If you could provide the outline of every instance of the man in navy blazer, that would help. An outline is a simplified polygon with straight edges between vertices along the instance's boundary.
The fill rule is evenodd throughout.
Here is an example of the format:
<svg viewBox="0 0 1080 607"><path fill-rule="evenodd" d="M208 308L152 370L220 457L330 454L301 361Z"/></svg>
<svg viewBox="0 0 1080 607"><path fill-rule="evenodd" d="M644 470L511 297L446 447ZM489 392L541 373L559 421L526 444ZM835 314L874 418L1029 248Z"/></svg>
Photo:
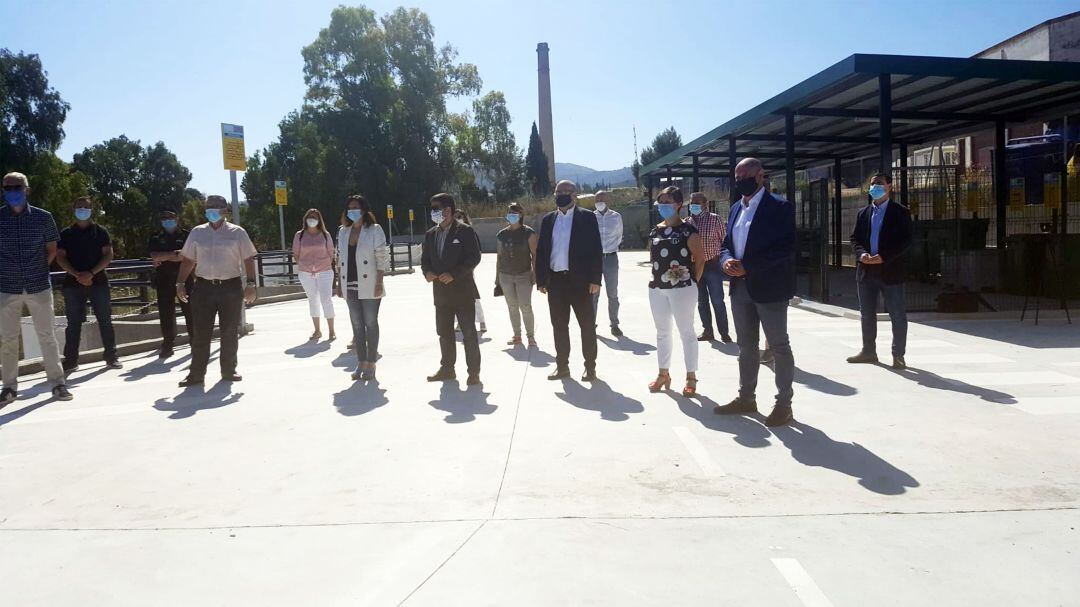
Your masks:
<svg viewBox="0 0 1080 607"><path fill-rule="evenodd" d="M893 368L906 369L905 355L907 330L906 305L903 280L905 276L904 258L912 239L912 221L909 209L891 201L891 177L883 172L872 176L870 188L872 203L859 212L850 242L857 259L856 279L859 297L863 344L861 352L846 359L850 363L878 363L876 351L878 293L882 295L891 320L893 335L892 348Z"/></svg>
<svg viewBox="0 0 1080 607"><path fill-rule="evenodd" d="M603 269L603 250L597 219L593 212L581 209L575 203L576 184L564 179L555 186L555 201L558 209L545 215L541 223L536 255L535 270L538 291L547 294L556 350L556 370L548 377L552 381L570 377L569 364L570 345L569 320L572 309L580 328L585 370L582 381L594 381L597 352L595 313L592 301L593 295L600 292Z"/></svg>
<svg viewBox="0 0 1080 607"><path fill-rule="evenodd" d="M775 362L776 403L765 424L769 426L786 425L793 420L792 408L794 361L787 330L787 306L795 291L796 233L794 207L789 201L772 195L765 186L765 172L761 161L746 157L735 168L736 189L742 198L733 203L728 223L729 228L721 250L721 268L731 279L730 296L732 315L740 350L739 357L740 386L738 396L728 404L714 408L717 414L747 414L757 412L756 394L759 366L759 324L773 350Z"/></svg>

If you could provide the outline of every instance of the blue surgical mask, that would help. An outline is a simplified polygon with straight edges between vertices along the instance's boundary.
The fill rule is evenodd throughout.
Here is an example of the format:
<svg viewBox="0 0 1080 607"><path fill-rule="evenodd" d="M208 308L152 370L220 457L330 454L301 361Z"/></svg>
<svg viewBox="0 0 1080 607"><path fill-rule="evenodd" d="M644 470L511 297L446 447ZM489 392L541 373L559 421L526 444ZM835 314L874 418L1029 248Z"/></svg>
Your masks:
<svg viewBox="0 0 1080 607"><path fill-rule="evenodd" d="M511 213L506 215L506 220L511 224L516 224L521 220L521 215L516 213Z"/></svg>
<svg viewBox="0 0 1080 607"><path fill-rule="evenodd" d="M9 205L17 208L23 206L26 201L26 194L24 190L20 190L16 191L5 191L3 194L4 201Z"/></svg>
<svg viewBox="0 0 1080 607"><path fill-rule="evenodd" d="M161 224L164 229L171 232L176 229L177 225L177 220L173 219L166 219L161 221Z"/></svg>
<svg viewBox="0 0 1080 607"><path fill-rule="evenodd" d="M216 209L206 209L205 214L206 219L211 223L216 223L222 220L222 214L220 210Z"/></svg>
<svg viewBox="0 0 1080 607"><path fill-rule="evenodd" d="M82 207L74 209L74 214L77 220L81 221L85 221L89 220L92 214L92 210L88 208L80 208Z"/></svg>
<svg viewBox="0 0 1080 607"><path fill-rule="evenodd" d="M346 214L349 220L354 223L360 221L364 212L360 209L349 209Z"/></svg>
<svg viewBox="0 0 1080 607"><path fill-rule="evenodd" d="M878 184L873 184L869 189L869 193L872 198L876 200L880 199L886 195L886 190L885 186Z"/></svg>
<svg viewBox="0 0 1080 607"><path fill-rule="evenodd" d="M661 218L665 220L675 215L675 205L666 203L662 203L658 205L658 211Z"/></svg>
<svg viewBox="0 0 1080 607"><path fill-rule="evenodd" d="M441 224L444 220L444 215L442 210L432 210L430 214L431 219L433 223L437 224Z"/></svg>
<svg viewBox="0 0 1080 607"><path fill-rule="evenodd" d="M702 211L702 205L698 204L690 204L689 207L689 212L693 215L699 215Z"/></svg>

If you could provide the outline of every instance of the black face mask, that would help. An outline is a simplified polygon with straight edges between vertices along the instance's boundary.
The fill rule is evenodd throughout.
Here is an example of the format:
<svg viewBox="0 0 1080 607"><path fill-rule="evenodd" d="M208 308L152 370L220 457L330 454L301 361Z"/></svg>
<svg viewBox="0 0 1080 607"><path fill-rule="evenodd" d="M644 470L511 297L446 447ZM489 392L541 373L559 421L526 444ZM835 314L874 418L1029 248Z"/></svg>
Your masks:
<svg viewBox="0 0 1080 607"><path fill-rule="evenodd" d="M569 194L559 194L555 196L555 200L558 207L566 207L571 205L573 201L573 196Z"/></svg>
<svg viewBox="0 0 1080 607"><path fill-rule="evenodd" d="M737 192L742 196L746 197L751 196L758 190L759 186L755 177L751 177L735 181L735 183Z"/></svg>

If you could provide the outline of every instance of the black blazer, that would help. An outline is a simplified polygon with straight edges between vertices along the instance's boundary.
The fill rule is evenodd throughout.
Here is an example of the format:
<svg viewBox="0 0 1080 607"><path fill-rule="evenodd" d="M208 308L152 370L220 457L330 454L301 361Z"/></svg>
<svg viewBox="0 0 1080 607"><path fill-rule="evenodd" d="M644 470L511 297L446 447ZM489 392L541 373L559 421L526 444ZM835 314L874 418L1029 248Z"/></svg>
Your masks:
<svg viewBox="0 0 1080 607"><path fill-rule="evenodd" d="M868 276L879 278L884 284L891 285L903 283L905 276L904 257L912 242L912 221L909 209L894 201L890 201L886 209L879 237L879 253L883 259L883 264L864 265L861 261L857 261L856 280L861 282ZM862 209L858 214L855 227L849 239L857 260L864 254L870 254L872 204Z"/></svg>
<svg viewBox="0 0 1080 607"><path fill-rule="evenodd" d="M601 284L603 269L603 249L596 217L594 213L575 206L568 254L569 270L572 281L587 288L589 284ZM552 211L544 216L541 223L536 256L536 273L537 287L548 288L551 276L550 263L553 231L558 211Z"/></svg>
<svg viewBox="0 0 1080 607"><path fill-rule="evenodd" d="M732 289L736 280L743 280L751 299L757 303L770 303L789 300L795 295L795 279L796 231L794 205L785 199L777 197L766 191L759 203L751 225L744 254L741 260L746 274L742 279L732 279ZM722 264L729 259L736 259L732 233L736 221L743 211L742 198L737 198L733 204L728 220L728 229L722 246L720 258Z"/></svg>
<svg viewBox="0 0 1080 607"><path fill-rule="evenodd" d="M479 293L473 275L474 268L479 264L481 257L478 237L470 226L455 221L450 224L441 256L438 252L436 238L438 226L432 228L426 233L421 258L421 268L425 275L432 273L438 275L449 272L455 279L449 284L444 284L438 281L432 282L434 302L435 306L451 306L464 305L479 299Z"/></svg>

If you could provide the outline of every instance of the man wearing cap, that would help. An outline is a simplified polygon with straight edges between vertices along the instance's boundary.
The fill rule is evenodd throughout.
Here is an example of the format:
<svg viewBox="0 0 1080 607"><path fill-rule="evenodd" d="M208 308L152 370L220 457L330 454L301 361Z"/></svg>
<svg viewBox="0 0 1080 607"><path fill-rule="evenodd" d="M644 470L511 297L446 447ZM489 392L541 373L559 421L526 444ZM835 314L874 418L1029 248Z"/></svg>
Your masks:
<svg viewBox="0 0 1080 607"><path fill-rule="evenodd" d="M189 298L185 284L194 270L195 282L191 295L191 314L194 325L192 340L192 358L188 376L179 383L180 387L198 386L203 383L208 364L213 327L216 315L220 326L220 349L219 358L222 381L239 382L242 378L237 372L237 357L240 325L244 303L254 303L256 278L255 258L257 252L246 231L241 227L227 221L225 217L228 207L225 197L213 195L207 198L205 205L206 222L191 230L180 253L183 259L175 288L179 299L186 302Z"/></svg>
<svg viewBox="0 0 1080 607"><path fill-rule="evenodd" d="M3 387L0 393L0 408L16 400L19 369L19 347L23 306L28 308L40 347L47 380L52 386L52 396L59 400L71 400L72 396L66 387L55 332L55 315L49 268L56 255L59 234L53 216L43 209L27 204L30 191L26 175L12 171L4 176L2 182L4 206L0 207L0 360Z"/></svg>
<svg viewBox="0 0 1080 607"><path fill-rule="evenodd" d="M176 287L183 258L180 254L189 232L179 227L177 213L169 208L161 212L160 217L161 230L149 238L148 248L155 268L154 277L159 315L159 322L163 341L159 354L162 359L172 356L177 332L176 325L176 307L178 302L185 320L185 325L190 342L193 328L189 302L178 300ZM195 282L192 274L185 284L185 289L190 290Z"/></svg>

